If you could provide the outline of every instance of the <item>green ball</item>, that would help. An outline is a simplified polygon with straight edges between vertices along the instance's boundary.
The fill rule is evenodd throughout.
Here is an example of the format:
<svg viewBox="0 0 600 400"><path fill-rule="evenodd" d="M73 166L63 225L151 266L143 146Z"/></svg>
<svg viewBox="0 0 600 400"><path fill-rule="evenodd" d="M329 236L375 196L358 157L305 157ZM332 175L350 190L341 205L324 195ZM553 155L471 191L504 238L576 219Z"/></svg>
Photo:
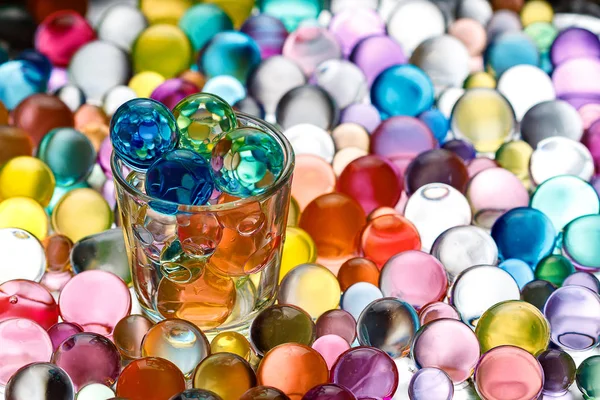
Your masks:
<svg viewBox="0 0 600 400"><path fill-rule="evenodd" d="M577 370L576 377L576 385L583 394L586 400L600 400L600 355L596 355L586 359L582 362Z"/></svg>
<svg viewBox="0 0 600 400"><path fill-rule="evenodd" d="M535 270L535 278L539 280L544 280L554 284L555 285L560 287L566 278L576 271L570 260L563 256L554 254L549 256L548 256L539 261Z"/></svg>

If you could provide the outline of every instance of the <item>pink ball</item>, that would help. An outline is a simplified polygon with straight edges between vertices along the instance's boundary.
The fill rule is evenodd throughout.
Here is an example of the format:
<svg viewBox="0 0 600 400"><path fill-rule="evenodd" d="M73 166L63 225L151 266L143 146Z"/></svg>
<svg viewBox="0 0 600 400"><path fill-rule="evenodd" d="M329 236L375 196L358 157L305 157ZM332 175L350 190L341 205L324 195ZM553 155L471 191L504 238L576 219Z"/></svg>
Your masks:
<svg viewBox="0 0 600 400"><path fill-rule="evenodd" d="M583 136L581 140L583 144L587 147L591 154L594 161L596 171L600 171L600 119L595 122L591 124L589 128L585 131Z"/></svg>
<svg viewBox="0 0 600 400"><path fill-rule="evenodd" d="M319 337L313 344L312 348L317 351L321 354L325 360L327 365L330 370L341 354L350 349L350 346L346 340L341 337L337 335L330 334Z"/></svg>
<svg viewBox="0 0 600 400"><path fill-rule="evenodd" d="M46 17L38 27L35 37L35 48L41 53L47 56L54 66L62 67L66 67L75 53L84 45L92 41L96 38L96 34L86 19L76 12L69 10L62 10L54 13Z"/></svg>
<svg viewBox="0 0 600 400"><path fill-rule="evenodd" d="M42 328L47 329L58 322L59 313L57 304L52 296L41 284L27 280L18 279L6 282L0 285L0 321L15 318L27 318L39 324Z"/></svg>

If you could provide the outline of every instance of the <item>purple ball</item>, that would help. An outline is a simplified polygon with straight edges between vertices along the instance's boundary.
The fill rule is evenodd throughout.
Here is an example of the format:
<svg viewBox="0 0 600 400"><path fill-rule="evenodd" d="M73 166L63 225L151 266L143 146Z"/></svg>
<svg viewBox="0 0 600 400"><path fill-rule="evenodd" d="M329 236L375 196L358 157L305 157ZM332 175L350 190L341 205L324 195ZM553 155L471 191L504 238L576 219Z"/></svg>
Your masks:
<svg viewBox="0 0 600 400"><path fill-rule="evenodd" d="M281 54L284 43L288 33L283 23L278 19L272 16L264 14L260 14L251 17L246 20L240 29L240 31L246 34L255 40L260 49L262 59Z"/></svg>
<svg viewBox="0 0 600 400"><path fill-rule="evenodd" d="M575 380L576 368L575 362L569 354L559 349L548 349L537 355L537 358L544 372L544 382L543 393L551 396L555 396L564 394Z"/></svg>
<svg viewBox="0 0 600 400"><path fill-rule="evenodd" d="M413 400L418 400L439 399L452 400L454 392L454 385L450 377L443 371L437 368L428 367L421 369L414 374L409 384L409 397Z"/></svg>
<svg viewBox="0 0 600 400"><path fill-rule="evenodd" d="M107 136L101 144L100 148L98 152L98 163L102 169L104 173L107 178L112 178L111 161L111 156L113 149L110 139L111 138Z"/></svg>
<svg viewBox="0 0 600 400"><path fill-rule="evenodd" d="M476 157L476 151L473 145L463 140L457 139L453 139L445 142L442 146L442 148L451 152L459 156L465 162L469 162Z"/></svg>
<svg viewBox="0 0 600 400"><path fill-rule="evenodd" d="M167 80L158 86L151 94L150 98L160 102L168 108L172 110L182 99L193 94L200 92L200 90L194 83L177 78Z"/></svg>
<svg viewBox="0 0 600 400"><path fill-rule="evenodd" d="M554 41L550 50L550 55L553 65L558 65L568 60L578 58L600 58L600 40L597 35L585 29L576 27L572 27L564 30L558 34Z"/></svg>
<svg viewBox="0 0 600 400"><path fill-rule="evenodd" d="M381 123L381 117L378 110L373 105L365 103L356 103L348 106L341 112L340 123L356 123L362 126L370 133L374 131Z"/></svg>
<svg viewBox="0 0 600 400"><path fill-rule="evenodd" d="M302 400L355 400L356 398L351 392L344 388L335 384L321 384L323 385L318 385L309 390L302 398Z"/></svg>
<svg viewBox="0 0 600 400"><path fill-rule="evenodd" d="M563 282L562 286L568 286L572 285L577 286L582 286L587 288L597 293L600 293L600 282L596 276L588 272L580 271L572 274L567 277Z"/></svg>
<svg viewBox="0 0 600 400"><path fill-rule="evenodd" d="M349 8L334 15L330 22L328 29L335 35L342 49L343 56L347 58L350 54L358 42L368 37L376 35L385 35L386 31L386 25L379 13L374 10L356 7L358 8Z"/></svg>
<svg viewBox="0 0 600 400"><path fill-rule="evenodd" d="M368 37L357 43L350 55L349 59L359 67L364 73L370 86L381 72L392 66L402 64L406 64L408 60L400 44L390 37L384 35Z"/></svg>

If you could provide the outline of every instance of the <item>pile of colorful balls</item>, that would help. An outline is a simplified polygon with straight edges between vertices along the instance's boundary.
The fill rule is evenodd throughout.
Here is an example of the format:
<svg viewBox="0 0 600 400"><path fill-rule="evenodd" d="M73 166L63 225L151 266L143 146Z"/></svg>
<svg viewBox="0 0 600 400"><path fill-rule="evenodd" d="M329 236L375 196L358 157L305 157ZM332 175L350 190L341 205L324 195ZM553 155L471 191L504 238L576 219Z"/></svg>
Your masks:
<svg viewBox="0 0 600 400"><path fill-rule="evenodd" d="M25 0L5 0L0 6L0 396L8 400L469 400L600 399L600 5L590 0Z"/></svg>

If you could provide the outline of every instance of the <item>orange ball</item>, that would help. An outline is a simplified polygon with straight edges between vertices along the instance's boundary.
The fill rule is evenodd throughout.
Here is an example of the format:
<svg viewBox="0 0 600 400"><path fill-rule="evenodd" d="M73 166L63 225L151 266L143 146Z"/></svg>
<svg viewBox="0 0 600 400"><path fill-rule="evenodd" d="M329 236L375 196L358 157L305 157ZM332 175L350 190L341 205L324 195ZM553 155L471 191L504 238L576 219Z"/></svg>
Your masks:
<svg viewBox="0 0 600 400"><path fill-rule="evenodd" d="M330 267L332 263L337 263L337 268L349 258L358 254L357 240L366 222L365 210L354 200L345 194L335 192L320 196L308 204L301 215L299 226L307 232L313 239L317 248L318 262L323 263Z"/></svg>
<svg viewBox="0 0 600 400"><path fill-rule="evenodd" d="M375 218L369 222L362 233L360 243L364 256L375 262L380 270L390 257L404 251L421 249L421 243L420 236L416 228L409 220L402 216L397 214L389 214Z"/></svg>
<svg viewBox="0 0 600 400"><path fill-rule="evenodd" d="M47 263L47 271L52 272L65 272L71 270L70 255L73 247L73 243L67 236L60 234L54 234L45 238L42 243L44 247Z"/></svg>
<svg viewBox="0 0 600 400"><path fill-rule="evenodd" d="M235 304L236 292L233 280L229 277L221 276L214 273L209 268L199 264L183 265L187 270L189 276L180 276L181 280L177 282L177 277L163 278L158 285L157 294L157 309L164 318L177 318L186 320L195 324L202 329L213 328L223 323L231 313ZM198 276L194 276L194 270L202 271Z"/></svg>
<svg viewBox="0 0 600 400"><path fill-rule="evenodd" d="M84 104L78 108L74 115L74 124L75 129L80 130L87 126L91 124L105 125L108 124L109 120L104 111L99 107L94 105L88 104Z"/></svg>
<svg viewBox="0 0 600 400"><path fill-rule="evenodd" d="M223 400L238 400L248 390L256 385L256 376L251 366L246 360L235 354L224 352L210 355L201 362L195 369L192 380L194 388L205 389L213 392L220 396Z"/></svg>
<svg viewBox="0 0 600 400"><path fill-rule="evenodd" d="M13 115L14 125L26 131L32 139L36 147L47 132L55 128L62 127L74 127L74 117L72 112L67 105L58 98L48 94L37 93L28 97L19 104L13 111Z"/></svg>
<svg viewBox="0 0 600 400"><path fill-rule="evenodd" d="M101 124L91 123L78 130L86 136L90 141L97 152L98 152L104 139L109 136L109 126L105 124Z"/></svg>
<svg viewBox="0 0 600 400"><path fill-rule="evenodd" d="M341 267L337 276L342 291L344 291L352 285L358 282L366 282L378 286L379 282L379 270L376 264L371 260L361 257L348 259Z"/></svg>
<svg viewBox="0 0 600 400"><path fill-rule="evenodd" d="M130 400L161 400L168 399L186 389L185 379L183 373L178 369L176 365L162 358L147 357L138 359L133 361L124 368L120 375L117 383L116 392L117 396L126 398Z"/></svg>
<svg viewBox="0 0 600 400"><path fill-rule="evenodd" d="M20 156L31 156L33 152L33 142L26 132L21 129L6 125L0 126L0 165L2 165L11 159Z"/></svg>
<svg viewBox="0 0 600 400"><path fill-rule="evenodd" d="M271 386L281 390L293 400L299 400L314 386L328 382L329 375L329 371L326 363L322 356L315 350L307 346L295 343L287 343L276 347L271 350L266 354L258 368L257 375L259 385Z"/></svg>
<svg viewBox="0 0 600 400"><path fill-rule="evenodd" d="M191 83L197 86L199 91L203 88L206 81L206 79L203 74L197 71L190 70L186 70L179 75L179 78L183 80Z"/></svg>
<svg viewBox="0 0 600 400"><path fill-rule="evenodd" d="M301 154L296 156L294 174L291 191L294 198L302 210L314 199L324 194L333 192L336 184L336 176L331 165L322 158L308 154Z"/></svg>

